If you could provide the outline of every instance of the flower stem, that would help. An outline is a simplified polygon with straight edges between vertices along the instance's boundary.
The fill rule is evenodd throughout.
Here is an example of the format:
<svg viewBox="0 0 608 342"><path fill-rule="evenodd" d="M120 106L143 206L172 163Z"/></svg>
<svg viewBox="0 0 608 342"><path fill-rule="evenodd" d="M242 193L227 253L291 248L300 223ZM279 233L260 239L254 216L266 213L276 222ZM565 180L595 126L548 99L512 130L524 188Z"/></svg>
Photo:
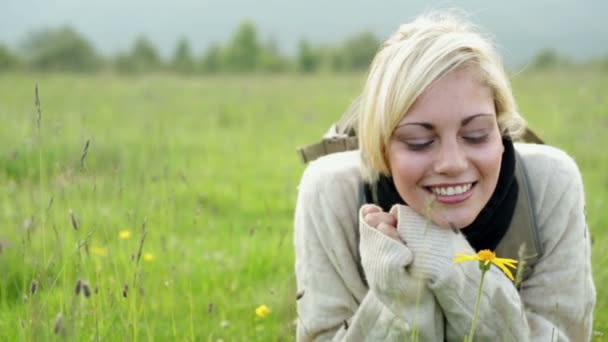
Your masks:
<svg viewBox="0 0 608 342"><path fill-rule="evenodd" d="M482 269L482 273L476 301L475 311L474 314L470 330L467 340L468 342L472 342L476 326L479 310L482 292L483 285L485 274L487 271L487 269Z"/></svg>

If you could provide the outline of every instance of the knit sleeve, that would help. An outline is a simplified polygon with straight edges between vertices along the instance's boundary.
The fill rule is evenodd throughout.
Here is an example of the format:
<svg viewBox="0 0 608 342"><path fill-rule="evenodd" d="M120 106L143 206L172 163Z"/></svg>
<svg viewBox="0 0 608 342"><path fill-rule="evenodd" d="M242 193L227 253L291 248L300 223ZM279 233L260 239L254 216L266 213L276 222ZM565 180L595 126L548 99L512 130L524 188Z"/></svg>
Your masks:
<svg viewBox="0 0 608 342"><path fill-rule="evenodd" d="M298 291L301 295L298 301L298 324L297 331L298 341L362 341L405 340L415 331L425 332L421 340L443 340L443 319L432 294L421 282L416 282L405 272L405 267L411 260L411 255L406 247L364 224L360 226L357 216L359 200L343 182L325 179L321 185L310 184L310 180L302 181L296 206L295 222L296 273ZM360 258L364 274L360 273L359 262ZM370 287L369 291L363 278L365 277ZM360 242L356 241L360 230Z"/></svg>
<svg viewBox="0 0 608 342"><path fill-rule="evenodd" d="M595 289L591 275L589 236L584 215L584 191L579 171L572 160L548 160L541 163L542 169L532 170L531 179L534 184L536 215L544 252L529 276L523 281L519 293L508 277L494 266L485 276L475 340L484 341L508 340L521 341L544 341L548 339L560 341L586 341L590 339L593 309L595 301ZM425 227L426 220L407 206L398 206L399 234L413 253L414 260L410 267L411 271L426 278L442 309L447 321L446 332L448 340L461 340L467 334L473 317L481 273L476 262L467 262L456 264L452 262L455 253L462 253L472 249L462 234L455 233L448 229L443 229L431 223Z"/></svg>
<svg viewBox="0 0 608 342"><path fill-rule="evenodd" d="M555 336L555 340L564 341L587 341L591 338L596 292L591 270L591 256L590 236L585 215L585 198L582 177L574 160L562 151L552 149L549 158L529 168L528 172L534 186L537 220L543 248L543 255L534 268L530 277L522 282L521 297L524 302L533 340L546 340L546 336Z"/></svg>

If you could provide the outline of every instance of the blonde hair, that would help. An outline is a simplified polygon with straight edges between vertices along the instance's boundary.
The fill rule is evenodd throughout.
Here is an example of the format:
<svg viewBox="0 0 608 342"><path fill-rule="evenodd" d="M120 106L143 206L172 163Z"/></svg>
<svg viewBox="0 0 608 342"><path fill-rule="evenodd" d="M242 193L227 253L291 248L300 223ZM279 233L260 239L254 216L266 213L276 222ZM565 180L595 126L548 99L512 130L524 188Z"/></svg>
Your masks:
<svg viewBox="0 0 608 342"><path fill-rule="evenodd" d="M404 24L383 44L372 62L362 96L358 130L359 144L362 156L362 171L364 179L369 182L376 181L380 174L390 175L385 152L394 129L417 99L433 82L454 69L466 67L476 71L481 82L492 90L499 128L503 136L515 139L525 130L525 121L517 111L509 81L500 58L491 40L482 34L470 23L452 13L437 13L420 16L411 23Z"/></svg>

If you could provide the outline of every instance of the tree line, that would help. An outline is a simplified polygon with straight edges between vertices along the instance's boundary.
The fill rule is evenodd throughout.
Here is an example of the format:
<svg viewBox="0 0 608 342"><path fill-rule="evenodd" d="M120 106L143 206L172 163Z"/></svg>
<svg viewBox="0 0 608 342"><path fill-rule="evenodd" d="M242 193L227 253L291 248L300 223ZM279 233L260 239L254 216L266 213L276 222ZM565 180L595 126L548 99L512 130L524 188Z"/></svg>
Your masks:
<svg viewBox="0 0 608 342"><path fill-rule="evenodd" d="M320 71L355 71L366 70L381 44L381 40L372 33L368 32L359 33L334 46L316 45L305 39L300 40L295 56L286 56L281 53L273 40L262 41L254 24L248 21L243 21L226 44L211 44L203 55L197 56L193 53L189 41L185 38L179 39L171 57L163 60L152 42L144 36L137 37L128 51L111 57L102 57L87 39L73 28L68 26L31 33L22 41L20 52L15 52L0 43L0 71L13 70L74 72L94 72L110 70L120 73L133 74L152 72L172 72L184 74L236 73L259 72L275 73L296 71L306 73L312 73ZM539 52L528 66L539 69L571 66L575 64L569 59L558 54L555 50L546 49ZM608 71L608 56L585 63L598 66Z"/></svg>
<svg viewBox="0 0 608 342"><path fill-rule="evenodd" d="M19 52L12 51L7 46L0 43L0 71L5 70L57 71L64 72L92 72L111 70L121 73L134 74L152 72L173 72L187 74L231 72L235 73L254 72L265 72L274 73L292 71L311 73L324 70L335 71L344 71L365 70L369 65L381 42L374 34L367 32L361 33L346 39L343 43L333 47L315 45L304 39L300 41L295 56L286 56L280 52L275 42L271 40L262 41L253 22L246 21L241 23L225 45L213 44L208 47L204 54L198 56L193 53L190 43L186 38L179 39L171 57L164 60L152 42L143 35L136 38L129 50L111 57L103 57L87 39L73 28L68 26L31 33L23 41Z"/></svg>

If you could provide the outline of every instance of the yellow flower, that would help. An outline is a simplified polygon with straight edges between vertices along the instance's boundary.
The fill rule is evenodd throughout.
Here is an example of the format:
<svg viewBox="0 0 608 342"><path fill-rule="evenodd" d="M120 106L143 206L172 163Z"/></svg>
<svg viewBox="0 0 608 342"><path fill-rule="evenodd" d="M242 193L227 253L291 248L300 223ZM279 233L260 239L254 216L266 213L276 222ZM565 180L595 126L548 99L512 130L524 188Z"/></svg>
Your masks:
<svg viewBox="0 0 608 342"><path fill-rule="evenodd" d="M261 305L255 309L255 312L258 317L265 318L270 314L270 309L265 305L263 304Z"/></svg>
<svg viewBox="0 0 608 342"><path fill-rule="evenodd" d="M143 255L143 259L148 262L153 261L154 257L155 256L151 253L146 253Z"/></svg>
<svg viewBox="0 0 608 342"><path fill-rule="evenodd" d="M119 238L125 240L130 238L130 231L126 230L123 230L119 232Z"/></svg>
<svg viewBox="0 0 608 342"><path fill-rule="evenodd" d="M466 261L479 261L480 265L480 268L488 270L490 263L495 265L501 269L511 280L515 280L511 272L507 267L515 269L516 267L517 261L512 259L504 258L497 258L495 252L486 249L480 251L474 255L467 255L459 253L456 254L453 260L454 264Z"/></svg>
<svg viewBox="0 0 608 342"><path fill-rule="evenodd" d="M91 247L91 253L98 256L104 256L104 257L108 255L108 251L107 248L103 247L93 246L95 247Z"/></svg>

